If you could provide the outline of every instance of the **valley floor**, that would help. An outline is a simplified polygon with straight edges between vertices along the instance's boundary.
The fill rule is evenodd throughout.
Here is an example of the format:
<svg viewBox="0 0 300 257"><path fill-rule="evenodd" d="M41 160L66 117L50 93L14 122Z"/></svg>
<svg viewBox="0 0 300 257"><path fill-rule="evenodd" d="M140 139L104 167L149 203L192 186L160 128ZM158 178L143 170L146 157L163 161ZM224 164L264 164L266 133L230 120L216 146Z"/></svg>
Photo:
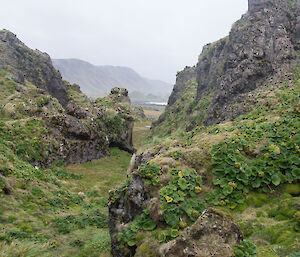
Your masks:
<svg viewBox="0 0 300 257"><path fill-rule="evenodd" d="M131 156L129 153L120 150L116 148L110 148L111 156L81 164L68 165L65 169L68 174L79 175L81 179L73 179L59 180L64 189L55 192L56 197L52 197L50 206L47 206L43 201L42 195L48 194L43 188L43 193L34 191L42 190L38 186L34 187L32 199L19 197L22 193L22 187L18 191L18 195L13 195L0 199L0 205L5 207L0 212L2 227L1 226L0 236L7 237L7 242L0 242L0 257L30 256L110 256L110 238L107 226L107 207L108 191L121 183L126 177L126 172ZM66 197L69 202L75 201L75 203L65 203ZM9 242L13 233L14 240ZM74 200L77 196L81 199ZM36 193L40 195L35 197ZM28 237L26 241L24 237Z"/></svg>

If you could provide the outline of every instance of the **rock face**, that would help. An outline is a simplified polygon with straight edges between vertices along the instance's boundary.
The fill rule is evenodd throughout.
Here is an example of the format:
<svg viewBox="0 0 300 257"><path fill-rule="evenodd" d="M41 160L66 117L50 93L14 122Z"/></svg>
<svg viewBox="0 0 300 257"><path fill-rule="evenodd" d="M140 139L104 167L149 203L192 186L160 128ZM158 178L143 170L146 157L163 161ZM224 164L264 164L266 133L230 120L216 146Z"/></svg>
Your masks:
<svg viewBox="0 0 300 257"><path fill-rule="evenodd" d="M134 106L133 109L136 114L138 117L139 118L143 119L146 118L146 114L145 116L144 109L140 106Z"/></svg>
<svg viewBox="0 0 300 257"><path fill-rule="evenodd" d="M230 120L248 111L245 102L247 99L247 94L257 88L268 84L270 80L277 81L282 79L281 74L284 74L290 68L295 66L297 61L297 53L300 49L300 1L296 0L248 0L249 11L238 21L233 26L228 36L216 42L206 45L200 55L196 68L185 69L178 75L177 80L167 106L166 112L170 106L175 106L177 100L184 94L186 81L194 76L197 81L197 99L196 108L191 111L192 116L201 116L201 124L191 124L190 129L194 126L205 125L211 125L226 120ZM202 109L203 99L209 96L210 100L208 108ZM159 124L166 119L165 114L163 114L155 125ZM179 107L182 103L178 103Z"/></svg>
<svg viewBox="0 0 300 257"><path fill-rule="evenodd" d="M96 121L96 117L89 113L84 111L74 103L69 103L66 109L70 110L70 106L73 106L72 112L68 111L71 115L67 114L53 115L46 117L46 125L49 129L49 137L55 136L57 148L53 157L48 159L48 167L54 159L58 159L63 160L65 164L72 163L81 163L100 158L109 154L109 140L103 128L99 126L99 122Z"/></svg>
<svg viewBox="0 0 300 257"><path fill-rule="evenodd" d="M233 247L243 239L243 235L239 227L232 219L229 215L213 209L207 209L191 227L185 229L181 235L176 239L168 243L161 246L159 251L161 257L184 257L188 256L199 257L215 256L216 257L231 257L232 253Z"/></svg>
<svg viewBox="0 0 300 257"><path fill-rule="evenodd" d="M58 100L63 107L66 107L69 100L66 87L62 80L60 73L53 68L50 56L37 50L33 51L22 43L14 34L6 30L2 30L0 33L0 68L6 69L12 73L16 81L22 84L27 80L39 88L43 89Z"/></svg>
<svg viewBox="0 0 300 257"><path fill-rule="evenodd" d="M249 0L249 11L239 21L234 24L229 36L215 43L205 46L200 56L197 66L197 80L198 84L197 97L199 102L202 96L209 90L215 90L215 94L209 109L204 123L207 125L213 124L224 120L231 119L245 112L242 108L232 111L231 106L236 103L241 95L255 89L259 86L263 86L266 81L276 74L293 66L297 58L296 53L299 49L299 36L297 32L299 25L299 19L300 9L297 1L274 0Z"/></svg>

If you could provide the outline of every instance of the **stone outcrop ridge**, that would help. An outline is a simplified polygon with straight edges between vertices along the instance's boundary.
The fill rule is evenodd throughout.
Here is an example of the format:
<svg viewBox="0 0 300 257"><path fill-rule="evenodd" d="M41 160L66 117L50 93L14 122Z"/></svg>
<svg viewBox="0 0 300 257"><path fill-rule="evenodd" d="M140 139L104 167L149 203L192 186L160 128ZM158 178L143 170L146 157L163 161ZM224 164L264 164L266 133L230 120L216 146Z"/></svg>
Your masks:
<svg viewBox="0 0 300 257"><path fill-rule="evenodd" d="M66 87L59 72L52 66L52 62L48 54L40 52L38 49L34 51L29 48L17 38L14 34L7 30L0 30L0 68L7 70L14 76L14 80L24 85L25 80L29 81L37 87L43 89L58 100L63 107L67 106L69 100Z"/></svg>
<svg viewBox="0 0 300 257"><path fill-rule="evenodd" d="M145 192L144 187L144 179L137 175L133 173L129 183L127 195L124 193L117 199L114 202L112 199L115 193L115 190L111 190L109 193L110 200L108 205L109 209L109 217L108 224L111 237L111 241L112 253L114 257L134 256L135 252L134 248L130 250L130 253L126 252L125 254L124 250L120 249L120 245L117 237L118 233L123 229L125 225L134 220L137 215L141 214L144 208L143 203L149 199L149 194ZM141 165L145 163L152 158L155 154L152 152L147 152L147 151L135 157L135 160L133 169L135 170Z"/></svg>
<svg viewBox="0 0 300 257"><path fill-rule="evenodd" d="M205 46L200 56L197 66L197 79L198 85L197 96L198 102L207 90L215 89L215 93L204 123L207 125L213 124L224 120L231 119L245 112L242 106L235 111L230 107L236 103L241 95L264 85L269 79L294 65L297 58L296 51L300 50L299 23L300 10L299 1L275 0L249 0L249 11L238 21L233 26L229 36L217 42Z"/></svg>
<svg viewBox="0 0 300 257"><path fill-rule="evenodd" d="M56 150L52 161L49 157L49 166L53 160L58 159L63 160L65 164L72 163L81 163L100 158L109 154L109 142L107 134L99 124L99 120L103 122L103 110L97 109L98 115L84 110L75 103L71 101L67 106L67 112L64 114L55 115L50 114L49 116L45 117L46 125L49 129L49 136L55 135L57 149ZM92 110L95 112L96 108Z"/></svg>
<svg viewBox="0 0 300 257"><path fill-rule="evenodd" d="M133 147L133 141L132 135L134 123L134 119L132 115L131 116L130 108L125 110L119 107L118 106L119 103L125 104L126 106L130 106L131 102L131 101L128 95L128 90L124 88L116 87L114 87L111 91L111 92L107 97L111 102L115 104L117 112L122 113L123 125L123 126L117 134L110 133L109 137L110 139L110 145L112 146L116 146L129 152L134 154L135 150ZM112 129L109 125L108 128L108 132Z"/></svg>
<svg viewBox="0 0 300 257"><path fill-rule="evenodd" d="M125 103L131 104L130 98L129 98L128 94L128 90L124 88L116 87L115 87L111 89L111 96L116 100L114 101L119 101Z"/></svg>
<svg viewBox="0 0 300 257"><path fill-rule="evenodd" d="M158 148L154 151L147 151L135 157L135 161L133 168L130 172L131 177L128 183L127 190L125 190L116 197L116 190L111 190L109 194L110 195L109 208L109 227L111 238L112 253L114 257L140 257L144 256L175 257L183 257L187 256L202 257L210 256L223 257L231 257L234 246L243 240L243 235L239 227L233 220L231 216L215 209L206 209L193 225L184 229L180 235L175 239L167 243L160 244L154 241L148 242L154 247L148 255L143 254L136 250L136 246L130 247L121 247L118 237L118 233L125 229L134 220L136 216L141 214L145 208L149 208L149 214L153 221L164 228L163 217L163 213L160 208L159 188L147 185L145 179L140 177L136 170L142 165L146 163L156 155L164 152L165 148Z"/></svg>

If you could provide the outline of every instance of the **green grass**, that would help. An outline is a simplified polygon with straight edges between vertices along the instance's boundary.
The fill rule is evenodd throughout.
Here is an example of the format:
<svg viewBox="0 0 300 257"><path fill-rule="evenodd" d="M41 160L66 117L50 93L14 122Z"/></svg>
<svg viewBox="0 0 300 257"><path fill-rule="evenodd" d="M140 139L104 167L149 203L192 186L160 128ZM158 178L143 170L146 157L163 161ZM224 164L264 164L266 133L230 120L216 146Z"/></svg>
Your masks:
<svg viewBox="0 0 300 257"><path fill-rule="evenodd" d="M82 164L75 164L63 167L54 168L53 177L57 176L55 184L51 181L36 180L27 182L22 179L18 179L11 176L7 178L5 182L16 188L11 195L3 195L0 199L0 219L2 226L0 233L0 256L14 257L21 256L110 256L110 238L107 226L107 218L108 212L107 205L108 191L118 185L126 179L126 173L131 155L116 148L110 148L110 156Z"/></svg>
<svg viewBox="0 0 300 257"><path fill-rule="evenodd" d="M105 157L101 159L92 161L78 165L79 164L72 164L67 166L66 170L71 173L84 175L78 184L69 186L73 191L78 192L87 192L92 190L96 190L101 195L108 198L108 191L118 185L124 180L126 179L126 173L131 156L129 153L122 151L117 148L110 148L110 157Z"/></svg>

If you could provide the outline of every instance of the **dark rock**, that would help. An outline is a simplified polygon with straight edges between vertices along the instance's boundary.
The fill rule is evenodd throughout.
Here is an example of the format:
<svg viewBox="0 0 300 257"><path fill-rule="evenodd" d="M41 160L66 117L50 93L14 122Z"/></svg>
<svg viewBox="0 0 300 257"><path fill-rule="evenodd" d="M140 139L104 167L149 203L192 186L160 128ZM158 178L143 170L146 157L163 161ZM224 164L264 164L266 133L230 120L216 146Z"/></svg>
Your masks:
<svg viewBox="0 0 300 257"><path fill-rule="evenodd" d="M77 84L75 83L71 85L73 89L74 90L79 93L82 93L80 86Z"/></svg>
<svg viewBox="0 0 300 257"><path fill-rule="evenodd" d="M83 119L87 118L88 112L84 110L75 103L73 102L69 102L66 108L66 113L79 119Z"/></svg>
<svg viewBox="0 0 300 257"><path fill-rule="evenodd" d="M198 85L197 96L198 102L208 90L215 90L214 96L206 117L205 125L210 125L225 120L232 119L245 112L242 106L236 110L232 109L231 106L241 100L241 95L249 92L261 86L275 74L279 74L281 70L286 70L294 64L297 57L295 49L299 49L299 17L300 9L297 1L271 0L249 0L249 12L242 17L239 21L234 24L229 36L217 42L205 46L200 56L197 66L197 79Z"/></svg>
<svg viewBox="0 0 300 257"><path fill-rule="evenodd" d="M146 198L144 191L144 183L143 179L136 174L133 174L128 188L126 200L125 197L125 193L124 191L116 201L111 201L116 191L112 190L109 193L110 198L109 205L109 217L108 224L111 237L111 241L112 253L114 257L118 257L133 256L134 248L132 252L126 253L121 249L119 243L117 239L117 234L124 229L123 224L133 221L136 216L142 213L143 209L143 203Z"/></svg>
<svg viewBox="0 0 300 257"><path fill-rule="evenodd" d="M16 91L22 93L26 92L26 89L23 87L19 85L16 86Z"/></svg>
<svg viewBox="0 0 300 257"><path fill-rule="evenodd" d="M178 238L165 244L160 247L158 256L165 257L187 257L185 256L202 257L212 256L219 257L232 257L233 247L243 239L243 235L238 225L232 220L231 216L214 209L209 209L204 212L192 226L185 229Z"/></svg>
<svg viewBox="0 0 300 257"><path fill-rule="evenodd" d="M140 154L141 155L136 156L134 169L136 169L140 166L144 164L148 161L154 157L155 153L151 151L146 151Z"/></svg>
<svg viewBox="0 0 300 257"><path fill-rule="evenodd" d="M130 152L134 152L132 141L133 118L127 110L127 105L118 103L122 101L130 102L127 89L116 88L112 90L111 96L108 100L107 110L104 110L102 106L89 100L81 91L79 85L70 83L61 79L60 73L53 68L52 63L48 55L37 50L33 51L26 46L12 33L3 29L0 33L0 66L5 68L11 78L18 82L16 88L17 94L12 94L0 108L7 117L14 117L19 112L16 108L16 102L17 98L28 100L31 105L23 104L25 113L31 118L38 117L46 128L43 137L44 150L39 161L34 160L30 161L32 165L39 167L46 168L50 167L55 160L62 160L66 163L81 163L109 155L109 149L110 145L116 145ZM68 92L73 100L69 101ZM108 112L112 114L108 120ZM34 87L34 94L30 91ZM118 126L117 130L113 125Z"/></svg>
<svg viewBox="0 0 300 257"><path fill-rule="evenodd" d="M114 146L119 147L119 148L129 152L129 153L133 153L136 151L133 146L132 135L133 131L134 121L133 117L129 115L128 115L124 117L123 118L122 124L120 130L116 133L113 128L109 127L107 129L109 133L109 136L110 146Z"/></svg>
<svg viewBox="0 0 300 257"><path fill-rule="evenodd" d="M102 128L98 123L91 120L78 119L75 117L68 115L51 115L45 118L46 125L49 129L49 136L56 138L56 144L58 147L48 159L48 163L44 164L39 164L39 166L46 167L51 165L54 160L63 160L66 164L71 163L81 163L95 159L98 159L109 154L109 142Z"/></svg>
<svg viewBox="0 0 300 257"><path fill-rule="evenodd" d="M49 94L58 99L58 100L63 107L66 107L69 100L67 93L67 88L63 82L60 74L52 65L51 59L48 55L37 50L32 50L23 44L14 34L7 30L0 30L0 65L4 67L14 75L13 79L17 82L23 84L27 80L39 88L46 90Z"/></svg>
<svg viewBox="0 0 300 257"><path fill-rule="evenodd" d="M262 9L268 7L269 9L272 5L272 2L275 0L248 0L248 8L249 12L253 12L258 11Z"/></svg>
<svg viewBox="0 0 300 257"><path fill-rule="evenodd" d="M182 108L181 97L187 90L187 81L195 77L197 81L197 98L195 103L191 103L187 112L190 122L185 126L188 132L196 126L202 125L211 125L226 120L232 120L238 116L249 111L248 98L248 93L258 88L270 84L269 80L276 81L281 81L281 75L296 65L298 60L297 53L300 49L300 0L248 0L249 11L238 21L232 26L229 36L205 46L199 58L196 68L186 68L178 74L176 84L170 97L165 111L153 125L156 126L163 122L168 123L168 115L171 115ZM201 109L201 100L209 101L209 108Z"/></svg>

